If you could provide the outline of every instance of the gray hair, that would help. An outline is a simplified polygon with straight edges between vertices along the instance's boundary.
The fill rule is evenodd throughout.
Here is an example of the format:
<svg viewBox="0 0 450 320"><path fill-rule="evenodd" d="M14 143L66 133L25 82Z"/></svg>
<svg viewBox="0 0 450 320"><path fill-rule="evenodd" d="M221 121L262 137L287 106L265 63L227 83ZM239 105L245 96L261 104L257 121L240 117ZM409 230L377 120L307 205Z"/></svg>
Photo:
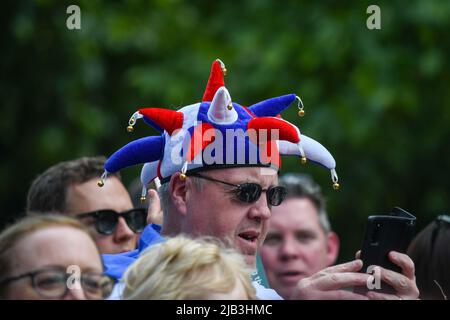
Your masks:
<svg viewBox="0 0 450 320"><path fill-rule="evenodd" d="M322 193L319 185L313 181L311 177L307 175L295 173L289 173L280 177L279 183L287 188L288 193L286 199L295 198L305 198L310 200L313 204L317 210L320 225L323 230L326 234L332 230L326 210L326 205L324 197Z"/></svg>
<svg viewBox="0 0 450 320"><path fill-rule="evenodd" d="M168 215L169 209L171 205L171 201L169 193L169 182L166 182L159 187L158 192L159 197L161 202L161 206L163 213L163 221L168 221Z"/></svg>
<svg viewBox="0 0 450 320"><path fill-rule="evenodd" d="M170 182L166 182L159 187L158 192L159 197L161 202L161 206L163 213L163 221L169 221L169 217L168 219L170 209L172 205L172 201L170 196L170 192L169 188ZM203 181L200 179L193 177L189 177L187 178L192 179L193 183L197 189L201 192L203 187Z"/></svg>

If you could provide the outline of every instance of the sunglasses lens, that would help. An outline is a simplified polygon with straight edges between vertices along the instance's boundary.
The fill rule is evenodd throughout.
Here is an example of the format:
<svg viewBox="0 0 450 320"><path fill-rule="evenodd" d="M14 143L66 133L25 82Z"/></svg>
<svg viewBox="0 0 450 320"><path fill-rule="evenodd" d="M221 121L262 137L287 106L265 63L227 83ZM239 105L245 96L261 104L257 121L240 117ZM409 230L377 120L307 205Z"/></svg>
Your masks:
<svg viewBox="0 0 450 320"><path fill-rule="evenodd" d="M104 212L99 212L97 218L96 223L97 231L102 234L108 235L113 233L118 223L118 218L117 213L116 213L112 211L111 212L107 211L102 211Z"/></svg>
<svg viewBox="0 0 450 320"><path fill-rule="evenodd" d="M277 186L277 187L270 188L267 192L268 201L272 206L276 206L280 205L285 198L287 194L287 189L281 186Z"/></svg>
<svg viewBox="0 0 450 320"><path fill-rule="evenodd" d="M241 184L237 190L237 196L241 201L249 203L257 201L261 195L262 189L260 185L252 183L243 183L245 184Z"/></svg>
<svg viewBox="0 0 450 320"><path fill-rule="evenodd" d="M128 212L125 217L127 223L131 230L136 233L142 232L145 227L147 223L147 211L144 209L135 209Z"/></svg>

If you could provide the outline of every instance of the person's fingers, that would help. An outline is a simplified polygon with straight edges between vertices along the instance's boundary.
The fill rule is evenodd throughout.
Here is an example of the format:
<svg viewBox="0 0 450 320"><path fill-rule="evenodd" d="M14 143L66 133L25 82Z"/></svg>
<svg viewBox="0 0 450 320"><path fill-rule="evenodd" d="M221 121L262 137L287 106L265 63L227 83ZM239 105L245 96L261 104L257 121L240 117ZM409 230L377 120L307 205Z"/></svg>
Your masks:
<svg viewBox="0 0 450 320"><path fill-rule="evenodd" d="M344 290L332 290L330 291L320 292L320 295L317 295L313 298L316 300L366 300L370 299L366 296L354 293L350 291Z"/></svg>
<svg viewBox="0 0 450 320"><path fill-rule="evenodd" d="M148 192L149 205L148 209L147 222L149 224L153 223L156 224L162 224L162 212L161 208L160 199L156 190L152 189L151 188Z"/></svg>
<svg viewBox="0 0 450 320"><path fill-rule="evenodd" d="M360 259L361 255L361 250L358 250L355 255L355 259Z"/></svg>
<svg viewBox="0 0 450 320"><path fill-rule="evenodd" d="M314 286L315 287L320 290L325 290L327 291L332 290L336 290L356 286L366 286L369 281L374 277L368 274L362 273L349 272L347 273L334 273L326 274L321 277L316 279Z"/></svg>
<svg viewBox="0 0 450 320"><path fill-rule="evenodd" d="M363 265L362 261L358 259L349 262L329 267L316 274L316 275L320 276L321 274L328 273L335 273L352 272L356 272L360 271Z"/></svg>
<svg viewBox="0 0 450 320"><path fill-rule="evenodd" d="M419 295L419 292L417 287L415 281L408 278L402 274L380 267L380 276L381 280L392 286L397 293L397 295L402 297L404 299L417 299Z"/></svg>
<svg viewBox="0 0 450 320"><path fill-rule="evenodd" d="M391 261L402 269L402 274L406 276L408 278L412 280L415 279L415 270L414 263L412 260L408 255L400 253L393 251L392 250L389 254L389 258Z"/></svg>
<svg viewBox="0 0 450 320"><path fill-rule="evenodd" d="M374 300L403 300L402 298L396 295L390 294L382 293L371 291L369 291L366 295L369 299Z"/></svg>
<svg viewBox="0 0 450 320"><path fill-rule="evenodd" d="M362 260L355 260L353 261L327 268L307 278L300 280L296 288L292 297L294 299L368 299L363 295L361 295L350 290L340 290L356 286L367 286L368 281L374 276L364 273L358 273L362 266Z"/></svg>

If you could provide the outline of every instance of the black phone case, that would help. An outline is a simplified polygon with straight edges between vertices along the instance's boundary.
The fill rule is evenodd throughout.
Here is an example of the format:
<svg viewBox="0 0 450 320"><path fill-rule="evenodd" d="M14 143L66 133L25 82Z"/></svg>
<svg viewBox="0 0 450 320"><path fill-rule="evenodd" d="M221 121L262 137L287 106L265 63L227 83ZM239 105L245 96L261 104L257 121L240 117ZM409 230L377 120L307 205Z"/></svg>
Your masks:
<svg viewBox="0 0 450 320"><path fill-rule="evenodd" d="M369 267L373 265L378 266L401 273L401 268L391 262L388 257L389 251L395 251L405 253L414 233L414 229L416 217L410 213L396 206L389 215L373 215L368 217L363 242L361 249L361 258L363 265L361 272L367 272ZM387 292L392 291L390 287L383 283L385 290L380 291Z"/></svg>

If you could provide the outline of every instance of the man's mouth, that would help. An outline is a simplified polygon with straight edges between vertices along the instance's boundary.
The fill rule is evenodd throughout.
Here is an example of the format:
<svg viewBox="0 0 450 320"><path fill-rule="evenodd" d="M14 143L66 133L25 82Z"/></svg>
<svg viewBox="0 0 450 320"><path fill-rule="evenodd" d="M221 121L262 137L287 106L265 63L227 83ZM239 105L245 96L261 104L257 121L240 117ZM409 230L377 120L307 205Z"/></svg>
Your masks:
<svg viewBox="0 0 450 320"><path fill-rule="evenodd" d="M242 251L242 253L247 254L255 254L258 247L258 241L260 236L260 232L253 230L248 230L238 234L238 238L239 246Z"/></svg>
<svg viewBox="0 0 450 320"><path fill-rule="evenodd" d="M290 270L290 271L279 272L278 275L278 276L284 283L289 284L294 284L298 282L300 280L305 277L305 274L303 272L294 270Z"/></svg>
<svg viewBox="0 0 450 320"><path fill-rule="evenodd" d="M239 237L249 242L255 242L258 240L260 233L256 231L248 230L250 231L245 231L241 233L238 234Z"/></svg>

